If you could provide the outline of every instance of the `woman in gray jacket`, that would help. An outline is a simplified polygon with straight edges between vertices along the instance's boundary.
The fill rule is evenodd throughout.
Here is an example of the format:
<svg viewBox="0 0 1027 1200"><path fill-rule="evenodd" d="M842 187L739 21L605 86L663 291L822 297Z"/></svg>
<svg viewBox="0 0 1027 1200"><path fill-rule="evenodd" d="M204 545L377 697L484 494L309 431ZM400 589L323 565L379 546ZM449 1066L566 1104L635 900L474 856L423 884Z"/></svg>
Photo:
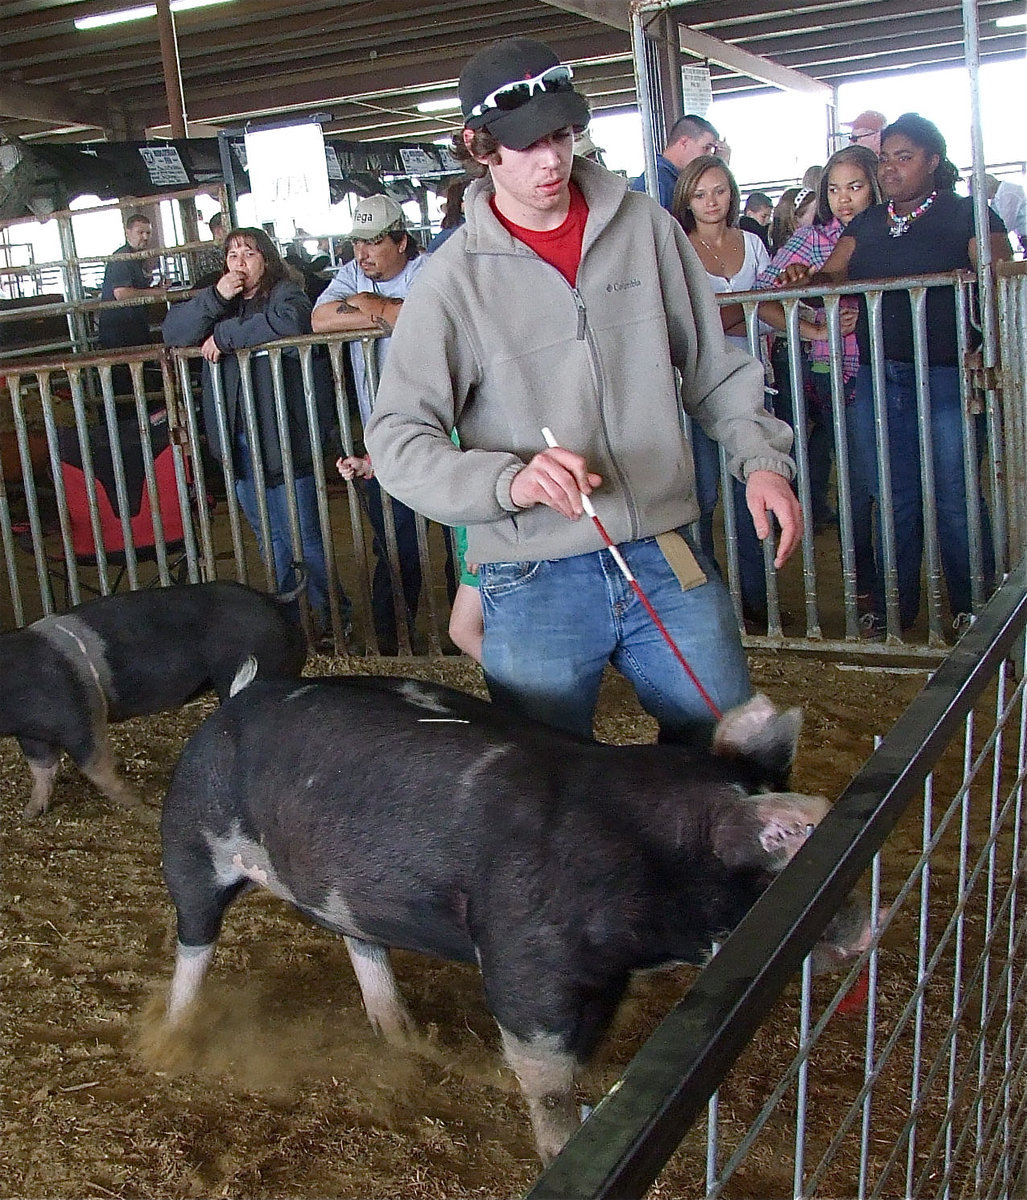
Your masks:
<svg viewBox="0 0 1027 1200"><path fill-rule="evenodd" d="M242 401L242 373L235 350L311 333L310 300L266 233L258 228L238 228L229 233L225 241L225 272L214 285L170 308L163 326L164 343L174 346L201 346L205 361L203 372L203 414L205 431L212 456L223 462L227 450L232 454L237 498L260 542L259 514L254 478L252 448L248 445ZM328 619L326 562L318 515L309 425L298 351L289 348L282 355L285 406L302 543L302 557L308 572L307 594L312 609L325 625ZM294 556L289 524L282 451L279 437L269 356L258 352L249 358L259 442L258 450L264 474L272 553L279 588L293 587L292 566ZM218 434L211 364L219 364L229 445L223 446ZM323 435L332 425L332 393L330 379L318 385L314 369L319 422ZM349 600L342 596L343 608L348 614Z"/></svg>

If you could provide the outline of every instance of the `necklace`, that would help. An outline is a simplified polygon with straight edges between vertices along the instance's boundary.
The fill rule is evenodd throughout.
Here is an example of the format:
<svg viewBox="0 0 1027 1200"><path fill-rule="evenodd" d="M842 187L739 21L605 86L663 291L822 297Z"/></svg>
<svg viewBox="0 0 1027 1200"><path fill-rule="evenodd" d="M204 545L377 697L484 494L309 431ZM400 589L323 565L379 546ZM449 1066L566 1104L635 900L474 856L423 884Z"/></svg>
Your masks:
<svg viewBox="0 0 1027 1200"><path fill-rule="evenodd" d="M724 261L720 254L699 235L696 233L697 238L701 244L703 246L722 268L726 269Z"/></svg>
<svg viewBox="0 0 1027 1200"><path fill-rule="evenodd" d="M889 200L887 210L891 227L888 231L890 236L896 238L903 236L908 230L911 224L926 212L932 205L936 197L937 192L932 192L917 208L908 214L902 215L896 214L893 200Z"/></svg>

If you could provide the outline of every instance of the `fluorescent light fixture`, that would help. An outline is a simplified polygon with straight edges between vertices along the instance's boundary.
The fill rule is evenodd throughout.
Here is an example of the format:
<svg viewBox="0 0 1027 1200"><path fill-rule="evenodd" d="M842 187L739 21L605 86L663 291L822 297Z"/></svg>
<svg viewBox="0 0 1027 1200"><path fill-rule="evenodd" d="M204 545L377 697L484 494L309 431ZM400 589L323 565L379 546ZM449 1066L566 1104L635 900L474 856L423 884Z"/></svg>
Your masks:
<svg viewBox="0 0 1027 1200"><path fill-rule="evenodd" d="M995 24L999 27L1014 27L1020 25L1027 25L1027 14L1019 14L995 19Z"/></svg>
<svg viewBox="0 0 1027 1200"><path fill-rule="evenodd" d="M458 97L444 98L420 102L415 106L419 112L426 113L430 113L458 109L460 108L460 101Z"/></svg>
<svg viewBox="0 0 1027 1200"><path fill-rule="evenodd" d="M150 4L77 19L73 23L78 30L86 30L148 18L155 17L157 10L155 5ZM177 12L231 2L231 0L171 0L170 8L173 12Z"/></svg>

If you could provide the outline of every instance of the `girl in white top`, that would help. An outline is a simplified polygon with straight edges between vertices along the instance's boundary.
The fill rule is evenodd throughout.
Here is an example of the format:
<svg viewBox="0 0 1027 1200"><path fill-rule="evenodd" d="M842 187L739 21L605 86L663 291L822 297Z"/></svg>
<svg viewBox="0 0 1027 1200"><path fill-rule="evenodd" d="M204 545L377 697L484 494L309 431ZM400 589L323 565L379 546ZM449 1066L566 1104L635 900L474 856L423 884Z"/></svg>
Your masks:
<svg viewBox="0 0 1027 1200"><path fill-rule="evenodd" d="M704 155L695 159L681 171L675 189L672 212L686 232L703 265L715 294L753 290L757 276L770 263L767 250L757 235L736 228L741 205L738 185L725 163L719 157ZM757 626L766 624L766 588L762 552L745 505L744 487L736 482L734 489L743 613L748 623ZM713 513L718 500L720 468L718 446L693 422L692 441L700 515L699 536L701 548L714 563ZM744 312L740 303L721 307L720 314L726 338L745 349L749 348Z"/></svg>
<svg viewBox="0 0 1027 1200"><path fill-rule="evenodd" d="M715 294L751 290L759 274L769 262L767 249L756 235L737 228L740 200L739 190L733 175L723 161L713 156L701 156L687 165L680 175L676 186L672 211L684 228L704 267ZM745 321L740 304L720 309L725 334L747 346Z"/></svg>

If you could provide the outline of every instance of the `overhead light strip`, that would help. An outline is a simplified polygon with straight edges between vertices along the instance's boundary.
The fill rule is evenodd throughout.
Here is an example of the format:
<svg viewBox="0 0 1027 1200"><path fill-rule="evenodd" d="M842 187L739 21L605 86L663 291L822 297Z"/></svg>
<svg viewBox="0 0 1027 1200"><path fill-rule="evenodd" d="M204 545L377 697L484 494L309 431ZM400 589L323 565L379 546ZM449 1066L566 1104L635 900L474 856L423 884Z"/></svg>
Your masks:
<svg viewBox="0 0 1027 1200"><path fill-rule="evenodd" d="M157 12L156 5L149 4L76 19L74 24L77 30L86 30L155 17ZM171 0L170 8L172 12L177 12L228 3L233 0Z"/></svg>
<svg viewBox="0 0 1027 1200"><path fill-rule="evenodd" d="M445 98L424 101L417 103L416 107L419 112L424 113L430 113L454 110L459 109L461 103L459 98L454 96Z"/></svg>

